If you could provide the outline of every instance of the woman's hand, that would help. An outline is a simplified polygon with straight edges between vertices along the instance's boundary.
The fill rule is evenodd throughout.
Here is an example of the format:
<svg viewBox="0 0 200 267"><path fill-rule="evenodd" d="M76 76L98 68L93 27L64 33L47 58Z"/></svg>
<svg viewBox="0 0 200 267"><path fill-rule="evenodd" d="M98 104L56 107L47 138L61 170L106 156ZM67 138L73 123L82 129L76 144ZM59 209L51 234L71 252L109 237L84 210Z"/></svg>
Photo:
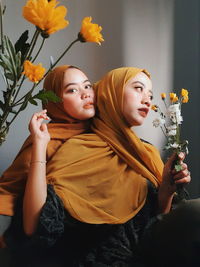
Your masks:
<svg viewBox="0 0 200 267"><path fill-rule="evenodd" d="M162 182L159 188L158 195L160 210L162 212L168 212L171 208L171 203L178 184L182 184L183 185L188 184L191 180L190 172L189 171L187 165L183 161L185 157L185 154L181 152L178 156L179 164L181 165L181 169L180 171L176 171L173 167L174 161L177 160L177 154L174 153L167 161L164 167L163 173L163 177Z"/></svg>
<svg viewBox="0 0 200 267"><path fill-rule="evenodd" d="M43 110L40 112L34 113L30 121L29 126L29 130L32 136L33 140L33 142L37 141L41 141L45 144L49 144L48 143L50 140L50 135L48 131L47 126L45 123L42 123L44 119L45 120L49 120L49 117L46 115L47 111L48 110Z"/></svg>
<svg viewBox="0 0 200 267"><path fill-rule="evenodd" d="M185 155L182 151L178 156L179 163L181 167L181 169L180 171L176 171L176 170L172 168L173 166L174 161L177 160L177 154L174 154L169 158L164 167L163 174L163 178L161 186L166 190L166 194L173 194L176 190L176 185L181 184L188 184L191 180L190 173L187 166L183 161L185 157Z"/></svg>

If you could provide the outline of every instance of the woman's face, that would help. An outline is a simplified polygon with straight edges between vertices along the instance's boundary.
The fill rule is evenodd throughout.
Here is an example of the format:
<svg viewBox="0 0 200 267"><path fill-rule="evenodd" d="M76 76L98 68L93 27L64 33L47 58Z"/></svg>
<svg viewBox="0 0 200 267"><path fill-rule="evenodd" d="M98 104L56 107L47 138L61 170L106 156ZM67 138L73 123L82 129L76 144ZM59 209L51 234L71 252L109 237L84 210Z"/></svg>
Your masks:
<svg viewBox="0 0 200 267"><path fill-rule="evenodd" d="M94 92L90 82L84 73L78 69L74 68L70 68L65 71L64 75L63 84L63 93L62 97L63 103L64 108L67 113L67 114L76 119L81 120L86 120L91 118L95 115L94 96Z"/></svg>
<svg viewBox="0 0 200 267"><path fill-rule="evenodd" d="M124 88L123 109L122 111L124 116L126 120L130 126L138 126L143 124L144 120L147 116L150 109L152 98L153 98L152 93L152 83L148 76L145 73L141 72L134 77L129 80L126 84Z"/></svg>

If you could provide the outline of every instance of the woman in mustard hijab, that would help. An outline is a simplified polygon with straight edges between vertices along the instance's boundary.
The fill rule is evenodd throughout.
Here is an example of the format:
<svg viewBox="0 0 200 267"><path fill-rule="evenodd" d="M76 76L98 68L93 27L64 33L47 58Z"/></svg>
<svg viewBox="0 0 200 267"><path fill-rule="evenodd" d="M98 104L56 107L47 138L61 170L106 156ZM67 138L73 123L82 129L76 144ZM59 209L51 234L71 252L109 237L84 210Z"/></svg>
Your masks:
<svg viewBox="0 0 200 267"><path fill-rule="evenodd" d="M142 125L150 110L152 95L152 85L149 73L143 69L128 67L113 70L106 74L95 86L97 97L97 113L92 123L93 133L80 134L72 137L66 142L62 146L47 164L46 169L44 167L44 158L41 158L41 153L35 153L33 160L37 166L30 173L28 182L26 186L23 211L24 230L33 246L27 248L24 253L27 257L23 259L23 263L18 259L21 266L29 266L34 267L41 263L45 266L109 267L132 266L140 261L138 257L138 244L149 221L159 213L169 213L176 188L176 184L186 184L190 182L190 174L185 163L183 163L184 155L180 154L182 168L181 172L171 171L171 165L176 156L171 157L164 166L157 149L147 142L140 139L130 127ZM45 113L33 119L31 125L32 133L37 132L42 122L38 121L39 117L45 118ZM40 192L38 197L37 190Z"/></svg>
<svg viewBox="0 0 200 267"><path fill-rule="evenodd" d="M73 66L64 65L57 67L49 73L45 79L43 87L48 91L52 91L61 98L61 102L55 103L50 101L46 104L44 106L48 115L51 119L50 123L43 125L43 129L46 125L50 136L51 137L45 152L45 161L49 161L66 140L75 135L88 131L90 122L89 119L94 116L95 112L94 103L94 93L90 82L85 74L79 69ZM5 171L0 179L0 215L7 215L1 217L1 224L3 219L8 219L8 216L13 216L17 200L23 195L28 174L31 164L31 154L34 136L29 136L23 145L17 156L9 168ZM85 90L82 95L81 99L79 95L72 96L73 92L66 94L64 94L65 88L68 83L81 83ZM83 106L88 101L88 106Z"/></svg>

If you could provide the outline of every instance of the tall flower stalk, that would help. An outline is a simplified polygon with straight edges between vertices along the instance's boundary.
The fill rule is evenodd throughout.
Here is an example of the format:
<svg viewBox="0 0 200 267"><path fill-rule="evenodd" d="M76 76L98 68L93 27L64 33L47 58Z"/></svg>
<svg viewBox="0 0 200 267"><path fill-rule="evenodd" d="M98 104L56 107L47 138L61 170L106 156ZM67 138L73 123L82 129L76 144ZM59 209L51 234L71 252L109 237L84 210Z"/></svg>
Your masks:
<svg viewBox="0 0 200 267"><path fill-rule="evenodd" d="M23 17L28 21L34 25L36 29L30 41L29 40L28 30L24 31L14 45L8 36L4 34L3 23L4 9L0 1L0 31L1 35L0 56L0 69L5 85L5 89L2 90L3 98L0 98L0 145L5 141L10 127L13 122L19 114L21 112L26 109L27 105L29 104L37 105L37 100L46 101L51 101L56 102L61 100L50 91L41 90L34 95L34 91L47 75L58 63L74 44L79 41L82 42L93 42L100 44L104 40L101 33L102 28L98 25L91 22L92 18L88 17L83 18L81 29L76 39L69 44L55 61L47 69L43 67L41 63L37 64L34 63L38 57L47 39L53 34L69 25L69 22L64 18L67 14L67 8L63 6L58 6L57 0L28 0L26 4L23 8ZM20 96L20 93L26 79L28 79L31 83L30 88L25 94ZM36 52L36 45L39 41L41 42Z"/></svg>

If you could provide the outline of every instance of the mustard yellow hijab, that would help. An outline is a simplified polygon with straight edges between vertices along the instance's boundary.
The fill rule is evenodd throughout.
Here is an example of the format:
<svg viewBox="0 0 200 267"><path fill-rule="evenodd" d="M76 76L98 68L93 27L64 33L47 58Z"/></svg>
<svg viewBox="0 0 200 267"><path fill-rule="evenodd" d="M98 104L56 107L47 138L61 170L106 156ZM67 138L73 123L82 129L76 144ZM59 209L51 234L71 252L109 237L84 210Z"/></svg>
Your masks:
<svg viewBox="0 0 200 267"><path fill-rule="evenodd" d="M152 145L142 142L129 127L122 114L123 95L124 87L128 80L135 76L140 72L144 72L149 76L148 72L144 70L136 68L120 68L110 72L103 77L95 86L97 97L97 115L93 120L93 134L82 134L73 137L63 145L47 165L47 181L53 181L55 191L62 200L67 211L76 219L87 223L104 224L102 223L118 224L123 223L134 217L143 206L146 200L147 192L147 180L151 181L156 187L160 184L163 167L163 164L158 152Z"/></svg>
<svg viewBox="0 0 200 267"><path fill-rule="evenodd" d="M0 214L9 215L13 216L16 200L19 195L23 194L30 164L31 159L31 155L32 143L31 136L29 136L23 145L20 151L13 162L9 168L5 171L0 179ZM51 138L47 148L47 160L48 162L61 145L72 136L79 134L88 130L89 125L89 121L79 121L69 116L64 109L62 102L55 103L50 101L43 107L47 109L48 115L53 121L47 125ZM71 66L66 65L57 67L49 73L45 79L43 88L48 91L49 90L54 92L57 96L62 97L63 83L63 79L65 71Z"/></svg>

